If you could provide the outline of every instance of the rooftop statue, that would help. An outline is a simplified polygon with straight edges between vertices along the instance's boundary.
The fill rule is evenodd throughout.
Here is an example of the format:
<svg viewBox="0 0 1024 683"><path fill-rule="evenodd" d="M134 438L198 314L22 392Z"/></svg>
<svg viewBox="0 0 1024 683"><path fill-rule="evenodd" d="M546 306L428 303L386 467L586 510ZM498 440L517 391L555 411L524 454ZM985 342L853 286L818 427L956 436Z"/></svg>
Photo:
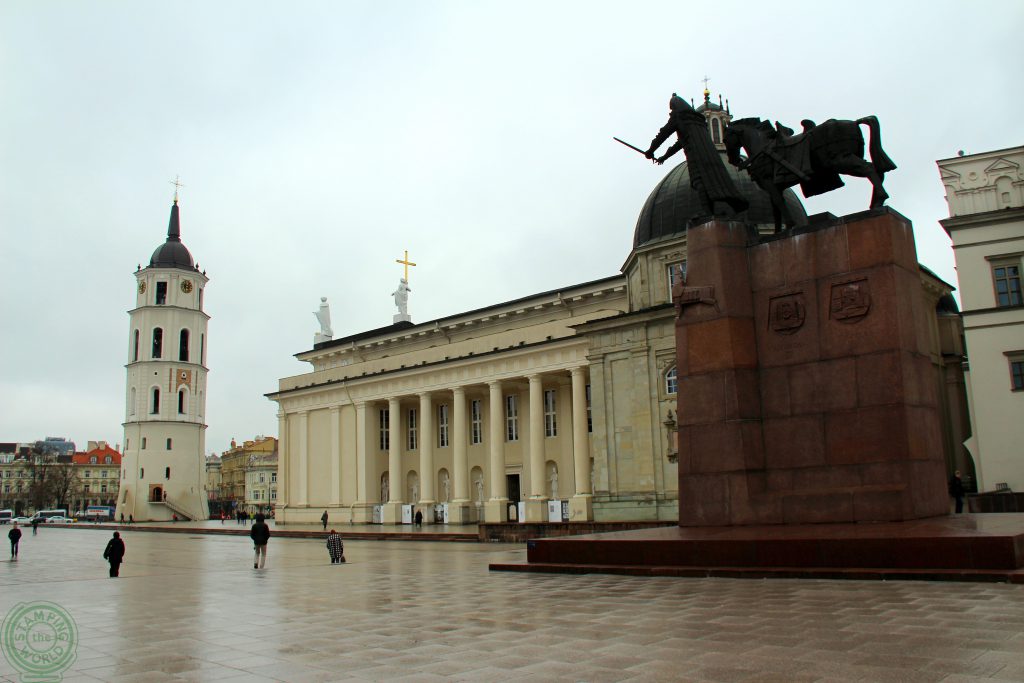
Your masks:
<svg viewBox="0 0 1024 683"><path fill-rule="evenodd" d="M748 208L748 203L734 184L712 140L704 115L698 112L674 92L670 100L669 120L660 130L643 155L660 165L682 148L685 152L692 188L698 192L702 206L708 215L716 215L715 203L723 203L730 207L733 213L740 213ZM655 158L655 152L675 132L678 140L660 157Z"/></svg>
<svg viewBox="0 0 1024 683"><path fill-rule="evenodd" d="M320 325L320 331L314 334L314 344L332 340L333 336L333 332L331 326L331 322L329 305L326 297L321 297L321 302L318 311L314 312L314 315L317 319Z"/></svg>
<svg viewBox="0 0 1024 683"><path fill-rule="evenodd" d="M884 174L897 168L882 148L879 122L875 116L868 116L855 121L830 119L819 125L809 120L802 121L803 131L799 134L777 122L775 127L759 118L746 118L732 121L726 129L724 138L729 162L738 168L747 170L754 182L770 195L777 232L781 231L783 223L791 229L795 222L786 209L782 191L799 183L805 198L818 195L844 186L840 174L868 178L873 186L870 208L880 208L888 197L883 187ZM870 161L864 160L864 139L860 129L861 124L868 126ZM744 161L740 155L742 149L748 158Z"/></svg>

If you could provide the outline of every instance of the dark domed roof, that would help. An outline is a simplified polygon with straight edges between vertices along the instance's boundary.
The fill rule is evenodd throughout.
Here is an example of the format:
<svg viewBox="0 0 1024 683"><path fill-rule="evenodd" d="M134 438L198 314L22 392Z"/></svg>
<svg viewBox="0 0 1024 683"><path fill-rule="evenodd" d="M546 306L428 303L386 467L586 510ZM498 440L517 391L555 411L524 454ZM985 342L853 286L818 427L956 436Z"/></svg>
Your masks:
<svg viewBox="0 0 1024 683"><path fill-rule="evenodd" d="M699 198L691 187L687 163L683 162L671 170L655 188L643 206L635 228L633 248L637 248L647 243L670 236L683 234L694 219L706 215L701 209ZM749 201L749 209L729 220L736 220L774 227L774 220L769 196L752 181L746 171L741 171L726 162L725 168L743 197ZM792 215L806 218L806 213L797 195L787 188L784 192L786 203Z"/></svg>
<svg viewBox="0 0 1024 683"><path fill-rule="evenodd" d="M171 210L167 240L153 252L150 262L150 267L165 267L194 270L194 264L190 253L180 239L179 211L176 199Z"/></svg>

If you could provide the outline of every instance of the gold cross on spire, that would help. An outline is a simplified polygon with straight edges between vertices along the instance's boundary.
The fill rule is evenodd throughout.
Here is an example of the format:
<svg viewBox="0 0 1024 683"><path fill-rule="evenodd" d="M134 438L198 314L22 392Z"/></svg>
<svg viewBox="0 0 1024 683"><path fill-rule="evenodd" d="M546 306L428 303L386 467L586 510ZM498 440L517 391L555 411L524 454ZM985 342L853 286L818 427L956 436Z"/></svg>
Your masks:
<svg viewBox="0 0 1024 683"><path fill-rule="evenodd" d="M418 264L408 261L408 251L404 249L404 259L396 259L396 263L403 264L404 266L404 278L408 283L408 266L415 266Z"/></svg>
<svg viewBox="0 0 1024 683"><path fill-rule="evenodd" d="M704 84L705 88L705 90L708 90L708 84L710 80L706 75L705 76L702 80Z"/></svg>
<svg viewBox="0 0 1024 683"><path fill-rule="evenodd" d="M167 181L171 184L175 186L174 202L178 202L178 191L180 187L184 187L184 185L179 182L179 176L176 175L175 181Z"/></svg>

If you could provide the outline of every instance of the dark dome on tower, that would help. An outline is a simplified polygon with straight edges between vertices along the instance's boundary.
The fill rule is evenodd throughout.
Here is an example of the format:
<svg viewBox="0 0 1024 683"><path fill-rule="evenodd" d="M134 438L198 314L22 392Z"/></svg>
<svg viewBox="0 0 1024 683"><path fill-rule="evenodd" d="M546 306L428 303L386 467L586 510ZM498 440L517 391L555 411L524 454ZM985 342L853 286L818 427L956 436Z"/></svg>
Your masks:
<svg viewBox="0 0 1024 683"><path fill-rule="evenodd" d="M180 239L179 209L176 198L171 210L166 242L158 247L153 253L149 265L151 267L164 267L194 270L194 263L190 253Z"/></svg>
<svg viewBox="0 0 1024 683"><path fill-rule="evenodd" d="M633 248L664 238L683 234L694 219L707 214L702 210L697 192L691 187L687 163L683 162L671 170L649 196L640 213L635 230ZM725 167L736 187L749 203L749 209L730 219L748 222L774 229L774 220L769 196L754 183L745 171L741 171L726 162ZM797 195L792 190L786 189L783 194L792 216L806 218L806 213Z"/></svg>

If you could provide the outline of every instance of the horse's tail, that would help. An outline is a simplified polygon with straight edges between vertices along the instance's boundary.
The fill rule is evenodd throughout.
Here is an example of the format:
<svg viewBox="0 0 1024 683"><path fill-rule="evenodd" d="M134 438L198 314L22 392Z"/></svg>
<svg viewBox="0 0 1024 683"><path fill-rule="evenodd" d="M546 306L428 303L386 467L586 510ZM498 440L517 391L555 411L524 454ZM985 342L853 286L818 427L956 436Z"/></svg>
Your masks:
<svg viewBox="0 0 1024 683"><path fill-rule="evenodd" d="M883 149L881 142L880 125L876 116L868 116L857 120L856 123L867 125L869 129L869 151L872 163L875 168L876 172L882 175L897 168L896 164L890 159Z"/></svg>

